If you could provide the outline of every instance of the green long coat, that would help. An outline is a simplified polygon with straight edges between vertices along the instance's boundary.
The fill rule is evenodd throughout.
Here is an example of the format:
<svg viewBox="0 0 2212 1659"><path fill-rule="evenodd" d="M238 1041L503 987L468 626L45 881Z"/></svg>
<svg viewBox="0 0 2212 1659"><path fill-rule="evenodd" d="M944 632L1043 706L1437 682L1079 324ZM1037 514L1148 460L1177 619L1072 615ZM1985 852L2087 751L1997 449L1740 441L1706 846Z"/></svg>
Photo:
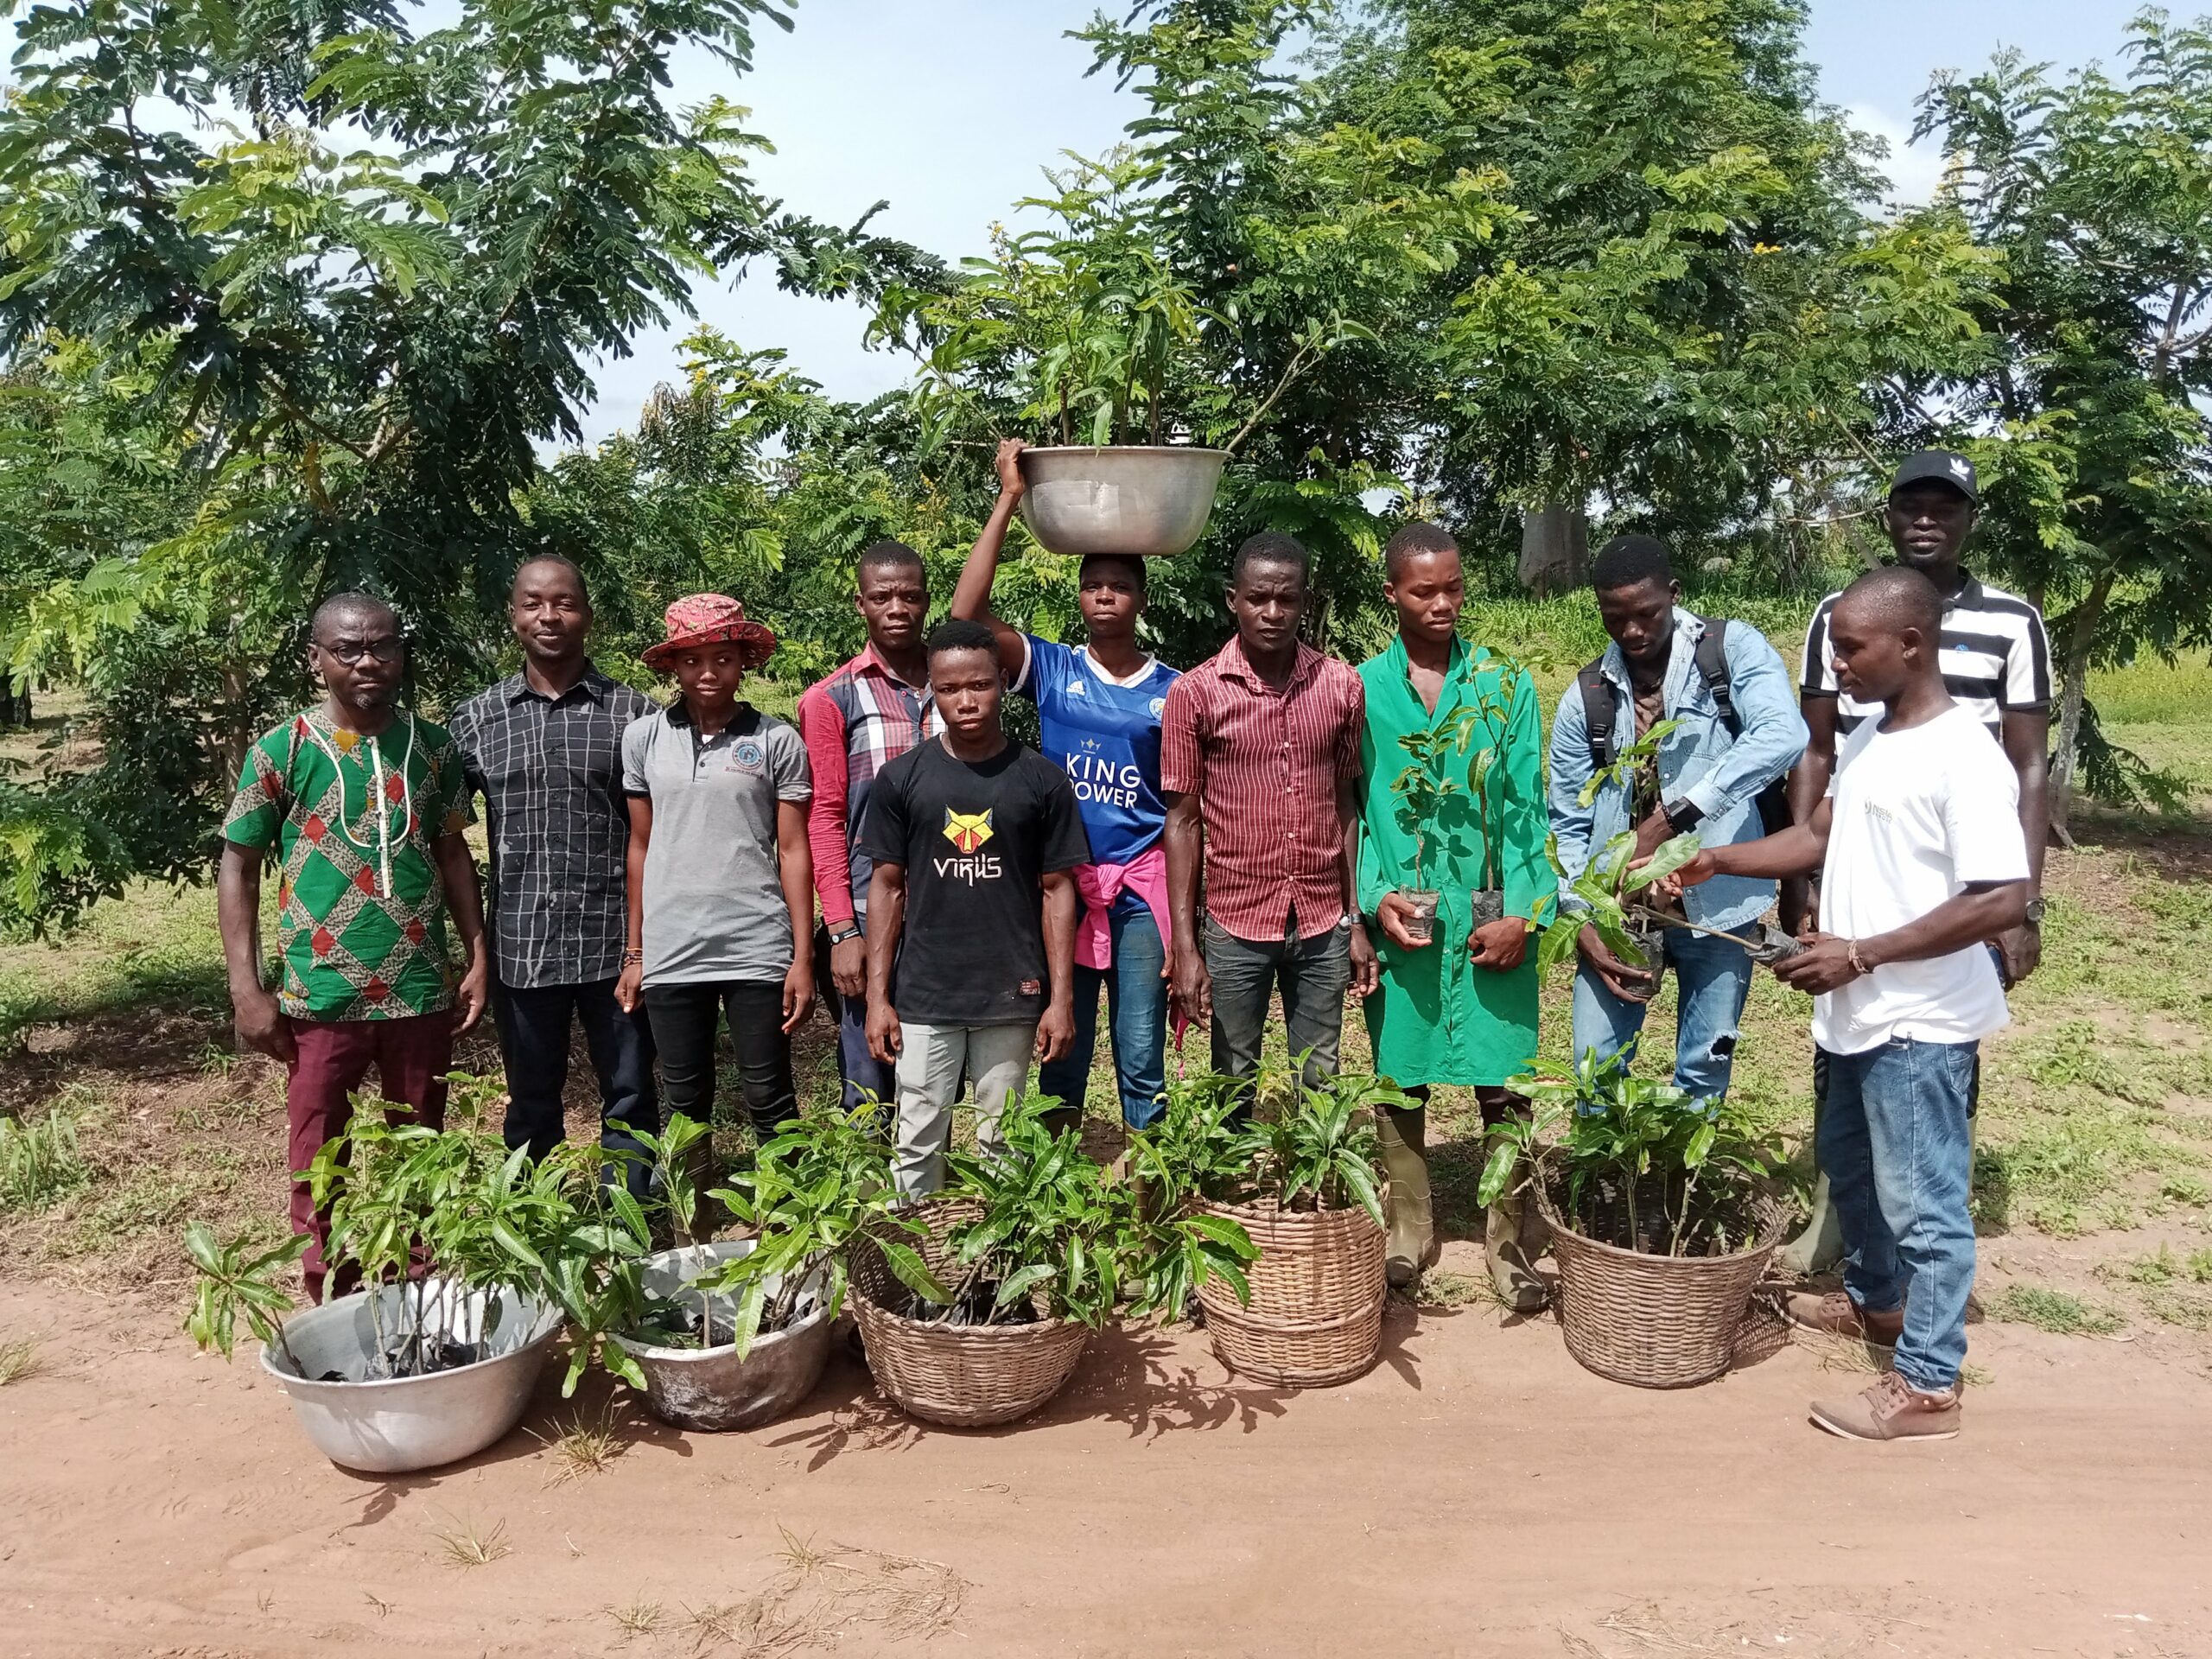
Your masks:
<svg viewBox="0 0 2212 1659"><path fill-rule="evenodd" d="M1403 952L1371 924L1369 931L1382 961L1381 988L1364 1005L1377 1072L1401 1084L1498 1085L1521 1073L1537 1052L1539 985L1534 938L1522 967L1503 973L1471 964L1470 893L1484 886L1485 847L1478 804L1465 790L1468 764L1485 742L1499 751L1488 783L1500 842L1491 870L1503 891L1505 914L1528 919L1556 889L1546 856L1541 722L1536 690L1525 672L1482 665L1464 642L1458 643L1433 715L1411 686L1403 641L1397 640L1360 668L1367 698L1358 904L1371 923L1384 893L1414 886L1416 837L1401 820L1390 785L1411 762L1398 737L1447 721L1461 708L1492 707L1465 755L1455 757L1446 770L1463 787L1442 804L1420 883L1441 893L1433 943L1425 950Z"/></svg>

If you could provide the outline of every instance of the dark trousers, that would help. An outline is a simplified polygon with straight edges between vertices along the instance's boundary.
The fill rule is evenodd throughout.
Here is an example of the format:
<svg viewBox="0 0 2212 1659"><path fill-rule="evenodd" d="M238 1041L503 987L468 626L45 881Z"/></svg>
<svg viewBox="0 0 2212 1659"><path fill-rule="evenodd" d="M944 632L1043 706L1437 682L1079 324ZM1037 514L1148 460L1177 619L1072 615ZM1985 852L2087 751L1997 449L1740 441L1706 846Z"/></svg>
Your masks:
<svg viewBox="0 0 2212 1659"><path fill-rule="evenodd" d="M711 1123L715 1094L715 1039L718 1015L725 1012L739 1068L741 1093L756 1133L764 1138L797 1113L790 1039L782 1030L782 981L713 982L646 987L644 997L661 1065L664 1103L670 1118L680 1114L702 1124Z"/></svg>
<svg viewBox="0 0 2212 1659"><path fill-rule="evenodd" d="M649 1182L644 1150L631 1131L658 1132L658 1120L652 1076L653 1046L645 1012L625 1014L615 999L615 979L585 983L532 988L496 987L493 1010L510 1095L504 1135L509 1148L527 1146L533 1158L544 1158L565 1138L563 1098L569 1071L572 1020L581 1020L601 1103L601 1147L610 1155L636 1154L620 1165L630 1191L642 1198Z"/></svg>
<svg viewBox="0 0 2212 1659"><path fill-rule="evenodd" d="M1309 1084L1338 1072L1344 1005L1350 979L1349 921L1312 938L1254 943L1230 934L1208 917L1202 925L1201 947L1212 988L1211 1058L1214 1070L1222 1075L1248 1078L1257 1070L1272 994L1281 990L1290 1056L1306 1055L1304 1075Z"/></svg>
<svg viewBox="0 0 2212 1659"><path fill-rule="evenodd" d="M339 1021L290 1020L298 1054L288 1071L287 1101L289 1167L296 1172L308 1168L323 1144L348 1128L353 1102L372 1067L376 1071L389 1122L417 1121L442 1128L453 1046L453 1016L449 1011L406 1018ZM293 1183L289 1213L294 1231L313 1239L302 1264L310 1300L324 1300L328 1216L316 1210L306 1183ZM348 1274L331 1288L338 1294L356 1287Z"/></svg>

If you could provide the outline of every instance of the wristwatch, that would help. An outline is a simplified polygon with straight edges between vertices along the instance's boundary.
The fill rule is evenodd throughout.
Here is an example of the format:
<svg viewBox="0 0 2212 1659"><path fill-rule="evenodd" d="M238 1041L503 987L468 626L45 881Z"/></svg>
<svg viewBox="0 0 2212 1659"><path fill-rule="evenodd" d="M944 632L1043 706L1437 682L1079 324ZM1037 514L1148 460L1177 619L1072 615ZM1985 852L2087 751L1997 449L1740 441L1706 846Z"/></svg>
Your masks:
<svg viewBox="0 0 2212 1659"><path fill-rule="evenodd" d="M2045 899L2039 895L2029 900L2025 907L2024 918L2026 925L2032 926L2039 926L2044 918L2047 907Z"/></svg>
<svg viewBox="0 0 2212 1659"><path fill-rule="evenodd" d="M1700 808L1688 799L1679 799L1670 803L1662 803L1661 812L1676 835L1688 833L1700 823L1705 815Z"/></svg>
<svg viewBox="0 0 2212 1659"><path fill-rule="evenodd" d="M830 929L828 937L833 945L842 944L850 939L861 937L861 931L856 924L849 923Z"/></svg>

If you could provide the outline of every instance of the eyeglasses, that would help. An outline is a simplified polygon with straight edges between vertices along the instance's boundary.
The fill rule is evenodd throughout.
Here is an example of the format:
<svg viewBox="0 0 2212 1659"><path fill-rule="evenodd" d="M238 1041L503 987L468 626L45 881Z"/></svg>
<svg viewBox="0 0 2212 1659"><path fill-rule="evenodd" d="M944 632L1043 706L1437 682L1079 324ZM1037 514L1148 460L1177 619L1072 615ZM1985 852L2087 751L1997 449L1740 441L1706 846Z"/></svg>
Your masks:
<svg viewBox="0 0 2212 1659"><path fill-rule="evenodd" d="M404 655L405 647L404 639L394 636L366 640L346 640L330 643L318 642L318 648L349 666L357 664L365 657L374 657L378 663L391 664L398 662Z"/></svg>

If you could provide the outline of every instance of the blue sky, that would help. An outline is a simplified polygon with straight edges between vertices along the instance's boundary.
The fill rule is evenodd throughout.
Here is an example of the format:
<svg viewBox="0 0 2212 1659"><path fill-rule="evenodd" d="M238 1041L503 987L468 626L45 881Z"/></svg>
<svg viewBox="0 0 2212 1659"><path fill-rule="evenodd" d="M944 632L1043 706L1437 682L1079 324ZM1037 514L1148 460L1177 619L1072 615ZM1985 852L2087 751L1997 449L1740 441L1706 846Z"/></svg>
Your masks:
<svg viewBox="0 0 2212 1659"><path fill-rule="evenodd" d="M733 87L712 63L685 64L677 90L686 100L718 89L754 110L753 125L777 145L757 166L762 181L796 210L843 222L887 197L878 227L951 257L981 251L989 224L1039 183L1039 168L1068 149L1093 155L1115 143L1136 104L1103 78L1084 79L1088 48L1063 36L1092 15L1095 0L799 0L792 33L764 29L754 73ZM1938 156L1905 145L1915 99L1939 68L1978 68L2002 45L2064 67L2115 55L2133 0L1813 0L1808 51L1821 70L1823 95L1892 143L1891 179L1901 195L1924 197L1938 173ZM858 308L785 296L760 276L736 288L700 293L700 315L748 346L785 346L796 365L841 397L863 397L893 387L906 377L902 359L862 350ZM678 375L684 325L638 340L632 358L603 365L588 431L594 439L631 422L654 385Z"/></svg>

